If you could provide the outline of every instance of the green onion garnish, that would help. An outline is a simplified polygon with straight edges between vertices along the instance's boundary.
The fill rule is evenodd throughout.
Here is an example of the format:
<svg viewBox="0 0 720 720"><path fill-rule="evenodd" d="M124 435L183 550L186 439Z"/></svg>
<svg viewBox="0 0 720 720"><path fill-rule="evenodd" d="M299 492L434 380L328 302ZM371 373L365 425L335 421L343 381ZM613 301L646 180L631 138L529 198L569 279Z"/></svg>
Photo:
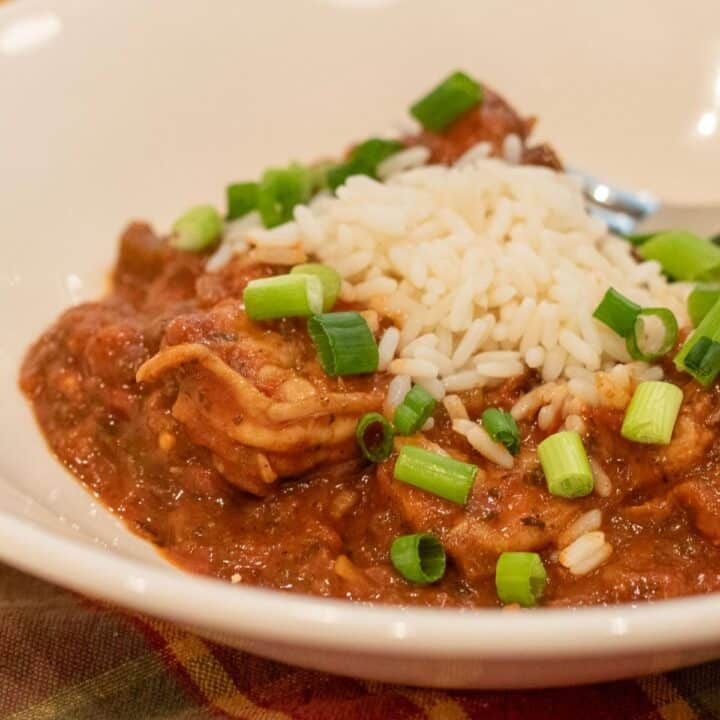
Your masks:
<svg viewBox="0 0 720 720"><path fill-rule="evenodd" d="M316 277L308 275L292 275L288 274L252 280L246 286L243 295L246 313L252 320L266 320L290 317L308 317L320 311L323 303L323 291L321 281Z"/></svg>
<svg viewBox="0 0 720 720"><path fill-rule="evenodd" d="M462 505L466 504L468 496L478 470L477 466L459 461L452 458L434 453L409 445L404 445L401 449L394 470L394 478L438 496Z"/></svg>
<svg viewBox="0 0 720 720"><path fill-rule="evenodd" d="M377 179L377 169L382 161L403 149L403 145L399 141L376 138L370 138L354 148L346 161L329 169L326 177L328 186L334 190L345 182L348 177L355 175L366 175Z"/></svg>
<svg viewBox="0 0 720 720"><path fill-rule="evenodd" d="M296 205L307 202L311 194L310 175L307 168L294 164L287 168L281 169L268 169L263 175L258 188L257 204L264 226L270 228L292 220L293 210Z"/></svg>
<svg viewBox="0 0 720 720"><path fill-rule="evenodd" d="M704 336L699 338L685 358L684 363L686 368L703 384L709 384L720 371L720 343Z"/></svg>
<svg viewBox="0 0 720 720"><path fill-rule="evenodd" d="M634 246L638 246L642 245L650 239L661 233L668 232L666 231L654 231L656 232L641 234L637 234L623 235L624 239Z"/></svg>
<svg viewBox="0 0 720 720"><path fill-rule="evenodd" d="M396 408L393 419L394 424L399 434L404 435L411 435L419 431L435 410L436 402L432 396L422 387L415 384L408 392L400 405Z"/></svg>
<svg viewBox="0 0 720 720"><path fill-rule="evenodd" d="M670 383L657 381L647 381L639 384L628 406L621 430L622 436L635 442L653 444L668 444L671 440L674 427L683 398L682 389Z"/></svg>
<svg viewBox="0 0 720 720"><path fill-rule="evenodd" d="M328 188L328 173L335 165L335 163L330 161L322 161L308 167L310 187L310 191L312 195Z"/></svg>
<svg viewBox="0 0 720 720"><path fill-rule="evenodd" d="M523 607L534 607L543 596L547 583L547 574L541 558L537 553L527 552L504 552L499 556L496 566L495 578L497 595L503 604L517 603Z"/></svg>
<svg viewBox="0 0 720 720"><path fill-rule="evenodd" d="M173 237L170 244L183 251L201 251L214 243L220 236L222 232L222 220L216 209L209 205L199 205L187 211L177 219L173 225Z"/></svg>
<svg viewBox="0 0 720 720"><path fill-rule="evenodd" d="M687 357L691 352L696 344L704 337L711 341L720 342L720 298L711 308L685 343L675 358L674 363L678 369L689 373L702 384L707 385L713 381L718 373L712 372L702 375L698 374L693 368L687 365Z"/></svg>
<svg viewBox="0 0 720 720"><path fill-rule="evenodd" d="M419 584L428 584L436 582L442 578L445 572L446 562L445 552L440 540L431 534L421 533L402 536L395 539L390 550L390 555L393 566L406 580Z"/></svg>
<svg viewBox="0 0 720 720"><path fill-rule="evenodd" d="M638 305L621 294L613 288L609 288L598 306L593 313L593 317L602 322L619 335L625 338L628 352L633 359L649 362L658 358L670 350L676 342L678 333L678 325L675 317L672 312L664 308L642 308ZM646 347L644 337L645 322L643 318L651 316L657 318L663 323L664 333L661 341L656 349Z"/></svg>
<svg viewBox="0 0 720 720"><path fill-rule="evenodd" d="M376 463L386 459L392 452L394 432L392 426L382 415L376 412L371 412L362 416L356 428L356 439L363 455L370 461Z"/></svg>
<svg viewBox="0 0 720 720"><path fill-rule="evenodd" d="M651 362L662 356L674 347L677 340L679 330L677 321L673 313L665 308L644 308L638 312L631 332L626 338L626 347L632 359ZM654 350L646 346L643 338L644 330L644 317L657 317L662 323L664 332L662 340Z"/></svg>
<svg viewBox="0 0 720 720"><path fill-rule="evenodd" d="M402 143L396 140L377 138L370 138L356 146L350 153L350 159L367 170L366 174L375 175L378 165L393 154L395 154L403 149Z"/></svg>
<svg viewBox="0 0 720 720"><path fill-rule="evenodd" d="M520 433L516 422L513 416L508 412L495 408L487 408L482 415L482 423L486 431L494 441L503 444L511 454L515 455L519 452L520 446Z"/></svg>
<svg viewBox="0 0 720 720"><path fill-rule="evenodd" d="M554 495L568 498L585 496L591 493L593 489L593 476L585 450L580 435L573 431L563 431L550 436L539 444L537 450L540 461L546 480L549 492Z"/></svg>
<svg viewBox="0 0 720 720"><path fill-rule="evenodd" d="M720 275L720 248L708 240L689 232L677 231L668 231L656 235L637 248L639 253L645 260L655 260L659 262L664 273L675 280L686 281L714 279Z"/></svg>
<svg viewBox="0 0 720 720"><path fill-rule="evenodd" d="M627 337L633 332L636 319L642 308L611 287L607 291L600 303L593 313L593 317L606 325L620 336Z"/></svg>
<svg viewBox="0 0 720 720"><path fill-rule="evenodd" d="M314 315L308 319L308 332L316 348L320 363L326 373L331 376L348 375L371 373L377 370L379 359L376 341L365 319L358 312L340 312Z"/></svg>
<svg viewBox="0 0 720 720"><path fill-rule="evenodd" d="M226 188L227 210L227 220L237 219L256 209L258 201L258 183L252 182L230 184Z"/></svg>
<svg viewBox="0 0 720 720"><path fill-rule="evenodd" d="M696 286L689 295L688 300L688 312L694 327L698 326L705 316L720 297L720 284L702 284Z"/></svg>
<svg viewBox="0 0 720 720"><path fill-rule="evenodd" d="M342 282L340 275L334 268L318 263L308 263L295 266L291 269L291 274L302 274L315 276L321 281L323 290L323 312L328 312L335 304L339 295Z"/></svg>
<svg viewBox="0 0 720 720"><path fill-rule="evenodd" d="M436 132L440 132L467 111L483 101L483 90L482 86L463 72L457 71L449 76L426 95L411 106L410 112L420 123L425 129Z"/></svg>
<svg viewBox="0 0 720 720"><path fill-rule="evenodd" d="M349 176L366 174L360 169L353 165L351 161L348 161L335 166L328 171L327 178L328 187L333 190L344 184Z"/></svg>

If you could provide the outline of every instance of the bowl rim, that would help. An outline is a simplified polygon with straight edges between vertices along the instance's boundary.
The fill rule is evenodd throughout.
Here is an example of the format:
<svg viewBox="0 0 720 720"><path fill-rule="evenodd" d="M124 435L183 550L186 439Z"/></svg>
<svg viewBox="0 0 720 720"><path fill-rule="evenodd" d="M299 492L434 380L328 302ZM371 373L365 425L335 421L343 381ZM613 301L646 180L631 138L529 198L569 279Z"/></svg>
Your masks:
<svg viewBox="0 0 720 720"><path fill-rule="evenodd" d="M509 612L497 609L412 608L392 605L373 605L239 585L181 571L170 565L155 567L116 555L110 550L58 535L0 511L0 559L17 568L89 596L209 632L279 643L402 656L505 659L542 657L599 656L610 652L620 655L659 650L718 645L720 641L720 596L714 594L648 603L586 608L567 608Z"/></svg>
<svg viewBox="0 0 720 720"><path fill-rule="evenodd" d="M411 608L391 605L371 605L238 585L184 572L170 565L154 566L116 554L111 549L55 533L4 512L0 512L0 559L7 564L83 594L141 612L218 634L289 644L397 656L492 659L594 657L612 653L618 656L667 649L720 646L720 593L647 603L585 608L544 609L513 612L490 609ZM46 4L45 0L20 0L0 7L0 22Z"/></svg>

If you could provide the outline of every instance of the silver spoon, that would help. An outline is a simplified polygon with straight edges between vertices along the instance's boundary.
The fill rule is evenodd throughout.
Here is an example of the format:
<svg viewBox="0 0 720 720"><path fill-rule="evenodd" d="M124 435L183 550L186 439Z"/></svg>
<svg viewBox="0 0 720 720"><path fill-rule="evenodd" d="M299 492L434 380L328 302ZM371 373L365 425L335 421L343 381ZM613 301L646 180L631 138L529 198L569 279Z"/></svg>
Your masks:
<svg viewBox="0 0 720 720"><path fill-rule="evenodd" d="M642 234L669 229L689 230L703 236L713 237L720 235L720 205L705 205L693 206L662 203L645 191L632 191L614 186L576 168L569 168L568 173L580 179L588 205L588 210L594 216L605 221L611 230L622 235Z"/></svg>

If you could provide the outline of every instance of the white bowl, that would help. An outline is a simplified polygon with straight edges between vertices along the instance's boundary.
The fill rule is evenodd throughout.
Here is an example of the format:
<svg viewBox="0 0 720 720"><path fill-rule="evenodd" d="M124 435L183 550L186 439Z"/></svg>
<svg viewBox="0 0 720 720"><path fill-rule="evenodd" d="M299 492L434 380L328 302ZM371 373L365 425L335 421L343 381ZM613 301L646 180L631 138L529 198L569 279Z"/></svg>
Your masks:
<svg viewBox="0 0 720 720"><path fill-rule="evenodd" d="M131 217L150 218L163 229L179 210L201 201L220 201L226 181L252 176L265 166L339 151L349 142L401 120L410 101L453 67L463 67L501 90L524 111L541 114L540 136L551 138L565 158L608 179L654 191L665 199L700 203L720 201L720 142L715 130L720 99L720 61L715 36L720 8L714 0L694 3L692 12L672 1L654 3L651 15L641 3L560 1L508 3L369 0L146 1L28 0L0 8L0 398L0 557L11 564L76 590L188 625L208 637L287 662L374 679L453 687L526 687L587 682L658 671L720 655L720 597L709 596L642 606L521 613L375 608L233 586L183 573L165 562L110 515L51 457L17 388L18 364L27 345L66 305L101 293L121 226Z"/></svg>

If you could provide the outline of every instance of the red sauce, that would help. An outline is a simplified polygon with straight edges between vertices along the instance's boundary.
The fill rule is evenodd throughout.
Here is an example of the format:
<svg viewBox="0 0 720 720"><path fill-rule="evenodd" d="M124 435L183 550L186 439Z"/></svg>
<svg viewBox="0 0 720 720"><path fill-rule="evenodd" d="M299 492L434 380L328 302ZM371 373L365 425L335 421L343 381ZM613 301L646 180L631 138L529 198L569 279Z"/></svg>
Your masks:
<svg viewBox="0 0 720 720"><path fill-rule="evenodd" d="M662 448L633 445L619 436L623 410L604 407L587 415L585 446L613 483L611 496L565 500L548 494L534 448L545 435L534 423L521 423L522 449L511 471L486 462L455 432L441 408L427 440L481 466L465 509L392 479L394 456L376 468L360 461L352 433L361 413L380 408L388 380L384 375L344 379L328 379L320 368L301 322L251 323L239 303L246 282L278 270L238 257L219 273L205 273L203 257L175 252L146 225L134 224L123 234L111 292L104 300L69 309L29 350L19 378L52 451L97 497L174 562L189 571L281 590L368 601L439 606L495 606L494 567L498 554L509 549L540 551L549 573L546 605L578 605L655 599L713 591L720 587L720 453L713 441L720 418L720 393L684 381L685 400L672 444ZM406 142L428 144L437 160L450 161L480 139L489 142L494 154L501 154L503 137L514 131L522 140L525 161L559 166L554 154L544 146L530 148L524 143L533 122L519 118L500 97L487 90L484 107L463 116L442 135L425 133ZM409 531L432 531L442 539L449 556L448 571L440 583L424 588L408 584L393 570L387 553L394 538ZM602 567L584 576L574 576L558 562L559 536L581 513L593 507L603 509L603 529L614 553ZM464 399L472 417L478 417L485 406L507 407L539 381L530 373L488 393L470 392ZM135 374L153 357L160 365L138 382Z"/></svg>
<svg viewBox="0 0 720 720"><path fill-rule="evenodd" d="M192 341L207 345L238 370L259 383L257 366L241 350L257 352L259 342L296 354L296 369L323 389L340 382L343 389L375 398L387 382L380 376L342 382L320 378L305 332L298 324L280 323L258 329L240 317L233 300L250 278L269 273L272 268L235 262L220 274L204 273L202 258L175 253L144 226L135 224L123 237L113 292L107 299L68 310L30 349L22 369L21 384L33 404L41 428L59 459L134 530L157 545L168 558L188 570L263 586L313 594L407 604L477 606L496 605L493 570L498 553L511 549L541 551L550 574L546 603L571 605L661 598L716 590L720 584L720 501L718 452L712 442L720 413L719 395L690 384L673 443L666 448L643 447L620 439L621 410L598 409L588 419L587 448L609 475L615 490L610 498L591 497L570 501L548 495L537 463L535 445L544 435L533 425L522 425L523 447L514 469L506 472L482 460L451 428L441 410L429 439L478 464L483 469L465 509L392 480L392 458L377 468L361 464L352 440L297 474L292 469L316 449L307 444L271 465L282 468L277 479L259 485L264 498L244 491L236 472L253 475L252 458L241 446L229 449L195 434L172 413L183 386L198 379L194 366L174 368L157 382L136 383L137 368L161 349ZM608 563L590 575L575 578L557 562L557 537L573 518L592 506L604 509L603 529L615 552ZM439 584L420 588L401 580L388 561L388 550L395 536L413 530L433 531L443 539L451 559L448 573ZM488 394L470 393L464 398L473 417L487 405L506 407L537 382L529 375ZM227 399L221 394L208 400L214 413L222 415ZM228 457L237 461L239 469L222 465Z"/></svg>

